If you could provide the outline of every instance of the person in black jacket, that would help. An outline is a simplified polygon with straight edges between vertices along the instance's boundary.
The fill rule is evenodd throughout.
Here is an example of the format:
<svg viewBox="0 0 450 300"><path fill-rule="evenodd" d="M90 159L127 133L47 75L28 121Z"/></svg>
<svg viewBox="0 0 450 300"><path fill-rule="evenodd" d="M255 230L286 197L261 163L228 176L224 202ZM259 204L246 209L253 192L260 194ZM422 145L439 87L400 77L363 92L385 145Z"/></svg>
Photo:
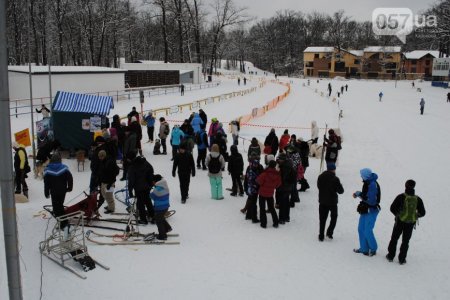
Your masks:
<svg viewBox="0 0 450 300"><path fill-rule="evenodd" d="M150 191L152 187L152 183L154 180L154 170L151 164L142 156L136 156L136 150L129 153L127 158L131 161L128 171L128 188L130 197L136 196L137 206L139 217L139 224L148 225L147 216L149 216L151 223L154 223L154 208L150 198Z"/></svg>
<svg viewBox="0 0 450 300"><path fill-rule="evenodd" d="M297 171L293 167L292 163L287 157L286 153L280 153L277 159L278 164L280 169L280 173L282 182L280 187L276 191L276 196L279 207L279 224L285 224L285 222L290 222L290 197L292 190L293 185L296 183L297 175Z"/></svg>
<svg viewBox="0 0 450 300"><path fill-rule="evenodd" d="M49 165L46 168L44 172L44 194L47 199L51 196L52 203L54 216L57 217L64 215L64 204L65 196L67 192L71 192L73 188L73 179L72 175L67 166L61 163L61 158L59 154L54 154L51 158ZM59 229L63 229L68 225L67 220L61 222L61 228Z"/></svg>
<svg viewBox="0 0 450 300"><path fill-rule="evenodd" d="M98 173L98 180L101 186L101 192L102 196L106 201L108 206L106 207L104 212L107 214L111 213L115 211L115 204L113 194L113 190L115 186L116 177L119 173L119 169L114 158L107 154L105 150L101 150L98 155L100 162Z"/></svg>
<svg viewBox="0 0 450 300"><path fill-rule="evenodd" d="M392 233L390 242L388 248L388 253L385 257L392 262L396 254L396 250L397 242L402 234L402 242L398 258L400 264L406 263L406 258L409 246L409 241L416 223L416 219L425 216L426 213L422 199L415 195L415 189L416 182L410 179L405 182L405 193L399 194L395 199L391 205L390 210L395 216L395 222ZM412 208L416 211L411 211L411 215L408 217L406 202L407 197L410 199L415 198Z"/></svg>
<svg viewBox="0 0 450 300"><path fill-rule="evenodd" d="M15 142L14 142L12 146L15 151L14 160L15 184L16 185L15 194L19 194L23 191L24 195L28 198L28 186L25 179L29 176L26 174L30 172L30 168L28 160L26 151L24 146Z"/></svg>
<svg viewBox="0 0 450 300"><path fill-rule="evenodd" d="M309 153L310 151L309 144L300 137L296 142L296 146L299 150L300 155L304 172L305 175L306 171L306 170L309 166ZM310 188L310 186L304 175L303 178L299 180L300 185L301 183L301 188L298 190L301 192L305 191Z"/></svg>
<svg viewBox="0 0 450 300"><path fill-rule="evenodd" d="M344 190L342 185L339 179L335 174L336 167L334 163L327 163L327 170L322 173L318 178L317 182L317 186L319 190L319 214L320 226L318 239L323 242L324 238L325 226L328 216L328 213L331 212L331 219L327 230L326 235L329 239L333 239L334 227L335 229L338 213L338 194L343 194Z"/></svg>
<svg viewBox="0 0 450 300"><path fill-rule="evenodd" d="M271 148L271 152L265 154L271 154L275 157L278 150L279 145L279 141L274 128L272 128L270 132L266 138L264 142L264 146L266 147L270 147Z"/></svg>
<svg viewBox="0 0 450 300"><path fill-rule="evenodd" d="M172 176L175 177L177 169L178 167L178 175L180 184L181 198L181 203L185 204L188 197L189 192L190 176L195 177L195 165L193 157L191 153L187 150L187 146L184 142L180 144L178 152L175 156L173 164L172 172Z"/></svg>
<svg viewBox="0 0 450 300"><path fill-rule="evenodd" d="M48 141L39 147L36 157L35 179L39 177L42 178L44 169L48 164L52 156L52 152L61 146L58 140L53 140L55 141Z"/></svg>
<svg viewBox="0 0 450 300"><path fill-rule="evenodd" d="M90 193L91 193L97 190L100 184L98 180L98 176L100 163L100 158L99 160L98 154L101 150L105 150L106 149L105 144L105 139L101 136L97 136L94 143L92 144L90 154L89 156L90 160L90 166L91 172L90 183L89 188L90 186Z"/></svg>
<svg viewBox="0 0 450 300"><path fill-rule="evenodd" d="M203 129L207 128L206 127L207 121L208 121L206 113L201 109L199 111L199 115L203 122L204 123L199 126Z"/></svg>
<svg viewBox="0 0 450 300"><path fill-rule="evenodd" d="M232 182L232 191L231 196L237 196L237 191L239 187L239 196L244 196L244 191L242 183L242 179L244 167L243 157L238 151L237 145L231 145L230 150L231 154L228 161L227 171L231 174Z"/></svg>

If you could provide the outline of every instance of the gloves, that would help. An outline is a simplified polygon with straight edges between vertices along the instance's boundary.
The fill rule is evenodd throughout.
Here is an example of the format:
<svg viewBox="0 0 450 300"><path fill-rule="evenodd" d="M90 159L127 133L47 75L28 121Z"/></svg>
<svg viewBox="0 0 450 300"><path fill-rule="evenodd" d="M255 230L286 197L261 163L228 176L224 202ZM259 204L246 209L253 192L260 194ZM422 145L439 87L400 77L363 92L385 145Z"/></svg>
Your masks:
<svg viewBox="0 0 450 300"><path fill-rule="evenodd" d="M356 191L353 195L353 199L354 198L360 197L362 193L360 191Z"/></svg>
<svg viewBox="0 0 450 300"><path fill-rule="evenodd" d="M175 177L176 177L176 176L175 172L172 172L172 176Z"/></svg>

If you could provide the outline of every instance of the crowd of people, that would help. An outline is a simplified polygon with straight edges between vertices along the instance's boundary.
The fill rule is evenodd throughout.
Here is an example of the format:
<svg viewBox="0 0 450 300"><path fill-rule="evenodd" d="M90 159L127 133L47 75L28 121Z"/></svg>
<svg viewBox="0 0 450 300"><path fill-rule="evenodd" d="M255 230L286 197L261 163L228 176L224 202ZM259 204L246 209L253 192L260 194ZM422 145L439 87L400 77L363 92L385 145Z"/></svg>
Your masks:
<svg viewBox="0 0 450 300"><path fill-rule="evenodd" d="M154 143L153 154L167 155L167 139L172 149L172 176L179 179L181 203L185 204L189 198L190 177L195 177L198 170L206 171L210 181L211 199L224 200L222 180L226 169L230 175L232 184L230 197L247 197L244 208L240 209L247 219L267 229L267 213L271 214L273 227L277 228L292 221L290 211L300 200L299 192L305 192L310 186L305 176L309 163L310 145L318 144L319 130L315 121L311 122L311 139L306 141L285 129L279 139L273 127L261 144L255 136L250 140L245 161L238 149L240 125L237 119L229 123L233 141L230 146L222 123L216 118L211 118L207 132L208 117L202 109L193 113L179 125L170 126L164 117L160 117L157 138L154 137L156 119L150 110L145 116L138 113L134 106L127 116L127 122L122 122L118 115L114 115L111 126L103 128L102 134L97 136L89 152L91 175L89 188L91 193L100 191L97 210L106 202L105 214L115 213L114 187L120 170L117 160L122 162L122 180L127 182L129 196L136 199L139 224L155 223L158 228L158 238L164 240L172 229L163 216L169 208L169 188L166 180L160 175L155 173L154 168L142 154L142 125L147 127L148 143ZM338 195L344 193L344 189L336 173L336 164L342 141L333 128L323 137L324 157L326 169L317 179L319 207L319 231L318 240L333 239L338 213ZM381 190L377 180L379 176L367 167L360 172L363 183L362 191L353 192L353 197L360 200L357 210L360 214L358 229L360 246L353 251L369 256L376 255L378 246L373 231L380 208ZM415 182L409 179L405 185L405 193L399 195L390 208L396 219L386 258L391 262L395 256L397 241L403 234L399 257L400 264L405 263L409 240L417 218L425 215L424 203L414 192ZM44 167L44 193L47 198L51 196L56 216L62 215L65 194L73 189L73 179L68 167L61 163L61 158L56 150L60 146L56 140L40 148L39 161ZM14 144L15 153L14 166L16 173L16 194L28 189L25 179L30 169L25 149L22 145ZM331 221L325 231L328 214ZM197 159L194 158L194 147L197 147Z"/></svg>

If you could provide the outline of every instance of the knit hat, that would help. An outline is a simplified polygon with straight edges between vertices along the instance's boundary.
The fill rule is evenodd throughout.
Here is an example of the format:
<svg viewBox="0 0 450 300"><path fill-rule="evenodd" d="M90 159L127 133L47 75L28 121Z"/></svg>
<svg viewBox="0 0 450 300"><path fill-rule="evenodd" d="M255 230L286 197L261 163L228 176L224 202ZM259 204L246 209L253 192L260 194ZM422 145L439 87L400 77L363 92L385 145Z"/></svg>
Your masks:
<svg viewBox="0 0 450 300"><path fill-rule="evenodd" d="M61 157L58 153L54 153L51 158L50 161L50 163L61 163Z"/></svg>
<svg viewBox="0 0 450 300"><path fill-rule="evenodd" d="M414 189L416 184L416 182L414 180L410 179L406 181L405 186L408 189Z"/></svg>
<svg viewBox="0 0 450 300"><path fill-rule="evenodd" d="M211 147L211 152L215 152L219 153L220 152L219 145L217 144L213 144Z"/></svg>
<svg viewBox="0 0 450 300"><path fill-rule="evenodd" d="M369 179L372 174L372 170L369 168L365 168L360 170L360 174L363 180L365 180Z"/></svg>
<svg viewBox="0 0 450 300"><path fill-rule="evenodd" d="M327 170L330 171L336 170L336 166L335 163L331 162L327 163Z"/></svg>
<svg viewBox="0 0 450 300"><path fill-rule="evenodd" d="M100 159L105 159L107 155L105 150L101 150L100 152L99 150L98 157Z"/></svg>

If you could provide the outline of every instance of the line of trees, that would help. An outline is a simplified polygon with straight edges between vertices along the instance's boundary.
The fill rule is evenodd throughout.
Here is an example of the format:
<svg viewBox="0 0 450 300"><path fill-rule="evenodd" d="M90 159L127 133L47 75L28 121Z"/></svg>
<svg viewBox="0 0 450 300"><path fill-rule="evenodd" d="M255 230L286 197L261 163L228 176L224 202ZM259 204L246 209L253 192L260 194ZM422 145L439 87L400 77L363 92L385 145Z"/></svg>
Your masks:
<svg viewBox="0 0 450 300"><path fill-rule="evenodd" d="M396 45L401 44L396 37L374 35L371 22L358 22L353 20L342 11L329 15L316 12L306 14L290 10L277 12L272 18L252 22L247 9L237 6L233 0L216 0L210 5L205 5L199 0L143 0L139 2L127 0L9 0L7 10L9 64L27 64L30 49L32 62L38 65L86 65L118 67L120 57L125 57L127 61L144 60L157 60L167 62L185 62L202 63L206 72L212 73L223 58L228 60L224 67L234 67L244 71L244 61L251 61L260 68L282 74L296 74L302 69L303 50L309 46L334 46L347 49L361 49L370 45ZM435 35L418 31L408 36L407 43L403 48L407 50L420 49L440 49L448 52L450 36L450 0L440 0L424 13L437 15L438 19Z"/></svg>

